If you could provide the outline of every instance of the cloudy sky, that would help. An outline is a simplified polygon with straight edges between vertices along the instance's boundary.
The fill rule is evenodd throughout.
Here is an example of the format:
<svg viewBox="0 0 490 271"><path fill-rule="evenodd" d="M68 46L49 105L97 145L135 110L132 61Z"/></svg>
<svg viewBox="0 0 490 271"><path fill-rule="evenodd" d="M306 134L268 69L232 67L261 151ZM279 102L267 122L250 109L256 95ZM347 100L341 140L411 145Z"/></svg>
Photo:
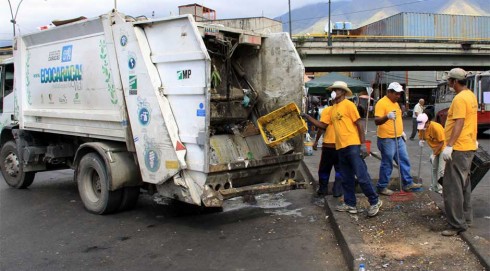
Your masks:
<svg viewBox="0 0 490 271"><path fill-rule="evenodd" d="M156 18L164 17L178 14L177 6L195 3L197 3L216 10L218 18L224 19L229 18L263 16L272 18L287 12L288 8L288 0L208 0L204 1L196 0L117 0L117 9L125 14L133 16L145 15L150 18L153 11ZM25 34L37 31L37 27L47 25L53 20L58 19L67 19L82 16L90 18L109 12L114 6L115 0L10 0L14 14L17 7L21 2L17 17L17 21L18 27L16 31L20 30L21 34ZM11 15L9 5L9 0L0 0L0 40L7 40L12 38L12 24L10 23ZM291 0L291 9L313 3L322 2L328 2L328 0Z"/></svg>

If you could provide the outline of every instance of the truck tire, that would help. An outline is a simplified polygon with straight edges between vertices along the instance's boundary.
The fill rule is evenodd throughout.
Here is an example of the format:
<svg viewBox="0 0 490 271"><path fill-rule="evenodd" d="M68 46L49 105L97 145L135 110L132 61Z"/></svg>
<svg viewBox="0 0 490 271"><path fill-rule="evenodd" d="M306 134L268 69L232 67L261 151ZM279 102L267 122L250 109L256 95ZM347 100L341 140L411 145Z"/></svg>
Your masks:
<svg viewBox="0 0 490 271"><path fill-rule="evenodd" d="M88 153L81 158L76 171L76 180L80 196L85 207L89 212L97 214L108 214L117 211L120 205L122 197L122 190L110 191L109 188L109 180L104 162L96 153Z"/></svg>
<svg viewBox="0 0 490 271"><path fill-rule="evenodd" d="M0 151L0 165L2 174L7 184L12 187L20 189L24 189L32 184L35 176L35 172L23 172L23 164L19 161L18 152L16 145L14 141L9 141L4 144Z"/></svg>
<svg viewBox="0 0 490 271"><path fill-rule="evenodd" d="M140 187L124 187L122 192L122 199L118 211L122 211L129 210L133 208L134 208L137 203L139 197L140 191Z"/></svg>

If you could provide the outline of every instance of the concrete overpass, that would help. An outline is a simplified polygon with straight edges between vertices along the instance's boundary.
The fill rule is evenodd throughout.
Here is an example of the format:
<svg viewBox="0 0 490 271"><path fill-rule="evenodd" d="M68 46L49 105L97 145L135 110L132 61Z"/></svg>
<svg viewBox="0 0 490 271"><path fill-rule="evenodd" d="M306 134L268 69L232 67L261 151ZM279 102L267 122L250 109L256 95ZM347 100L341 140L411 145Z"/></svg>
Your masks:
<svg viewBox="0 0 490 271"><path fill-rule="evenodd" d="M292 37L307 71L313 72L340 71L394 71L417 70L448 70L454 67L461 67L467 70L490 70L490 39L480 40L458 39L440 39L417 37L351 36L332 36L332 46L328 46L327 37L306 37Z"/></svg>

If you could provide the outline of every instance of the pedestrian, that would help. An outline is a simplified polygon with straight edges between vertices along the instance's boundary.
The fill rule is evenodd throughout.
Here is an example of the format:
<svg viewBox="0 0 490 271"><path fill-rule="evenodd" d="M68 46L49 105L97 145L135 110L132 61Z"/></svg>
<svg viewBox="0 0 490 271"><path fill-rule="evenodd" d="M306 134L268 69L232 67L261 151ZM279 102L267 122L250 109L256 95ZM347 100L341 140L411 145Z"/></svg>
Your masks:
<svg viewBox="0 0 490 271"><path fill-rule="evenodd" d="M319 110L318 105L320 103L318 98L313 96L310 110L308 112L309 115L311 116L315 119L319 119L319 115L318 110ZM308 133L311 133L309 134L316 132L315 126L309 121L308 122Z"/></svg>
<svg viewBox="0 0 490 271"><path fill-rule="evenodd" d="M440 233L444 236L453 236L461 232L465 231L472 222L471 191L470 170L477 146L476 135L477 137L477 110L478 106L476 97L473 92L466 87L466 72L460 68L454 68L449 71L448 76L448 87L456 93L449 108L445 128L446 146L442 153L443 158L446 162L445 171L443 181L443 195L446 217L449 227Z"/></svg>
<svg viewBox="0 0 490 271"><path fill-rule="evenodd" d="M342 176L340 172L340 167L338 161L338 154L335 145L335 134L333 125L327 125L326 130L319 128L315 141L313 145L315 150L323 133L322 152L318 171L319 183L319 188L316 195L322 197L327 195L328 189L328 185L332 167L335 169L335 177L332 189L332 195L335 197L342 197ZM331 106L325 108L321 111L320 122L326 123L329 112L332 108ZM331 96L335 96L335 92L332 92Z"/></svg>
<svg viewBox="0 0 490 271"><path fill-rule="evenodd" d="M381 153L381 163L379 173L379 180L377 184L377 190L379 194L386 195L392 195L393 191L387 188L393 169L393 161L399 164L401 175L401 180L403 184L403 190L408 191L412 191L421 187L421 184L414 183L413 179L410 173L410 162L406 147L406 136L403 130L402 112L400 106L397 102L404 91L402 86L398 82L394 82L388 85L387 94L379 100L375 107L375 123L377 126L377 146Z"/></svg>
<svg viewBox="0 0 490 271"><path fill-rule="evenodd" d="M336 207L337 211L354 214L358 212L355 191L356 178L362 191L367 198L370 204L367 214L370 217L377 215L382 203L374 189L365 161L363 160L367 155L363 127L359 122L360 116L354 103L346 99L346 96L352 96L352 92L348 87L346 83L341 81L336 81L327 89L335 92L335 102L325 120L327 122L318 122L317 124L325 129L327 125L333 125L335 134L335 144L338 156L342 178L342 184L344 196L344 202ZM302 116L313 122L312 117L302 113Z"/></svg>
<svg viewBox="0 0 490 271"><path fill-rule="evenodd" d="M412 132L410 138L410 140L414 140L414 139L417 134L417 119L418 115L422 114L425 108L424 107L424 103L425 103L424 99L420 99L418 103L415 105L412 116Z"/></svg>
<svg viewBox="0 0 490 271"><path fill-rule="evenodd" d="M442 191L442 186L438 183L442 183L442 179L444 175L445 165L446 164L441 154L443 149L445 148L445 138L444 129L442 125L434 121L432 121L434 117L433 113L429 110L424 110L423 113L418 115L417 120L418 124L417 128L419 131L419 145L421 148L426 144L432 149L432 153L430 156L430 161L432 166L432 170L431 189L436 192L441 193Z"/></svg>

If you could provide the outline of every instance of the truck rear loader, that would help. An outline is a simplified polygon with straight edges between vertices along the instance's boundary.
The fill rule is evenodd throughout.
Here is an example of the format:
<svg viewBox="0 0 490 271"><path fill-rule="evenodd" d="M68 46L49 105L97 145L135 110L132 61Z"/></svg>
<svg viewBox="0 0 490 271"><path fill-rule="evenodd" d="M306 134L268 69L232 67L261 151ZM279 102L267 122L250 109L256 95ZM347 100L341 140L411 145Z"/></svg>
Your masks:
<svg viewBox="0 0 490 271"><path fill-rule="evenodd" d="M84 206L90 213L103 214L125 210L135 205L142 190L158 197L166 197L191 204L213 207L222 205L223 200L242 195L285 190L295 186L292 180L303 181L298 168L303 156L303 141L299 135L272 148L267 146L257 128L257 118L292 102L301 105L304 97L304 67L287 33L260 34L244 30L231 29L220 25L197 22L189 15L160 19L134 18L115 11L95 18L73 22L43 31L16 37L13 43L13 59L2 62L0 77L2 96L0 168L7 185L16 188L26 188L31 185L37 172L71 168Z"/></svg>

